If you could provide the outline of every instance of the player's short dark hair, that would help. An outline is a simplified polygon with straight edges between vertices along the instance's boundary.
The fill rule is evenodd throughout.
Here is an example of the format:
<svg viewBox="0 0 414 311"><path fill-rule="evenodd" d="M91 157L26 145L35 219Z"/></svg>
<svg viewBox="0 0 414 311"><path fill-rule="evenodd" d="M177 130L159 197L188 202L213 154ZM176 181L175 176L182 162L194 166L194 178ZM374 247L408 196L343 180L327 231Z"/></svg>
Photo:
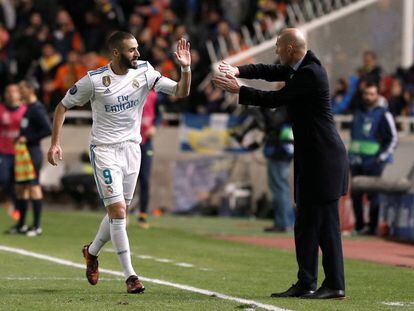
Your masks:
<svg viewBox="0 0 414 311"><path fill-rule="evenodd" d="M120 49L122 44L123 40L130 39L134 39L135 37L130 33L121 31L117 31L112 34L109 37L107 41L107 45L110 51L111 51L114 49Z"/></svg>

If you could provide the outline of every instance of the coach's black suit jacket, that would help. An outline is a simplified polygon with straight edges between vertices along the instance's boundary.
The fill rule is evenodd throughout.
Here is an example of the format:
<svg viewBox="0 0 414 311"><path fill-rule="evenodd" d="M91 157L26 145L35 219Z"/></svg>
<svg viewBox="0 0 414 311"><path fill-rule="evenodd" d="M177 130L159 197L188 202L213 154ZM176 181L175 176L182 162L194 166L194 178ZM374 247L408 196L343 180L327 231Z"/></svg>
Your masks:
<svg viewBox="0 0 414 311"><path fill-rule="evenodd" d="M312 52L308 51L297 71L293 71L290 67L279 65L266 65L262 64L239 66L239 78L262 79L269 81L285 81L285 87L277 91L261 91L248 87L242 86L240 90L239 103L243 105L249 105L273 108L286 105L293 127L295 152L294 157L295 185L295 200L299 203L323 202L337 199L346 193L347 189L349 169L346 150L342 141L336 130L331 110L328 80L326 72L320 62Z"/></svg>

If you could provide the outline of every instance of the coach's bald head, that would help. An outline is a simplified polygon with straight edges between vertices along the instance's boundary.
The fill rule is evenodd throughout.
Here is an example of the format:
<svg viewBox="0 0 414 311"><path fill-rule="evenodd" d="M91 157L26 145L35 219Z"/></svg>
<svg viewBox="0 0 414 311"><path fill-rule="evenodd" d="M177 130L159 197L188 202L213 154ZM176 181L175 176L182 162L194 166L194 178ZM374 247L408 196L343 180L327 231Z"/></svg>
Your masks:
<svg viewBox="0 0 414 311"><path fill-rule="evenodd" d="M288 65L292 66L296 64L299 60L303 58L307 51L307 45L305 37L303 33L299 29L295 28L286 28L280 32L276 44L276 54L280 57L280 62L284 65Z"/></svg>

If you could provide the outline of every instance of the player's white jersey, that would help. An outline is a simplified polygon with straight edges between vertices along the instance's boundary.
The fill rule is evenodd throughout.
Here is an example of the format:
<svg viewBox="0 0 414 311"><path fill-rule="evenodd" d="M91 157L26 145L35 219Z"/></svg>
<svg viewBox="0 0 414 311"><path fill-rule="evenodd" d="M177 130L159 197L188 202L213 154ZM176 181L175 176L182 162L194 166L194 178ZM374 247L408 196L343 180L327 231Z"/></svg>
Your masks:
<svg viewBox="0 0 414 311"><path fill-rule="evenodd" d="M62 100L62 104L68 108L85 105L90 99L93 117L93 122L91 134L91 144L95 145L110 144L131 140L140 143L141 141L140 131L143 108L149 91L153 88L157 92L162 92L171 95L175 94L177 86L177 82L163 76L157 71L146 61L139 61L137 69L129 69L127 74L123 75L118 75L113 72L109 64L96 70L90 71L70 88Z"/></svg>

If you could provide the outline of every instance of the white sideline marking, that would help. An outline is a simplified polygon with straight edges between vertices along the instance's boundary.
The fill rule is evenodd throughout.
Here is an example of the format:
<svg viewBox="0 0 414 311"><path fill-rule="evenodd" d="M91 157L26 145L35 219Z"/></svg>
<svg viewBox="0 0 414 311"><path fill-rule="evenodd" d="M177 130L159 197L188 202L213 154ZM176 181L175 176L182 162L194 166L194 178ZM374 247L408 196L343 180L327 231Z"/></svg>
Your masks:
<svg viewBox="0 0 414 311"><path fill-rule="evenodd" d="M0 280L21 281L36 281L40 280L45 281L68 281L66 280L75 281L83 281L86 279L84 278L77 278L57 277L19 277L10 276L6 277L0 277ZM100 278L99 281L117 281L124 280L124 278Z"/></svg>
<svg viewBox="0 0 414 311"><path fill-rule="evenodd" d="M400 307L409 306L413 306L414 304L414 302L382 302L382 304L389 306L395 306Z"/></svg>
<svg viewBox="0 0 414 311"><path fill-rule="evenodd" d="M137 255L138 258L143 259L153 259L153 257L148 255Z"/></svg>
<svg viewBox="0 0 414 311"><path fill-rule="evenodd" d="M175 263L176 266L178 266L182 267L191 268L195 266L192 264L187 263L183 262L178 262L180 263Z"/></svg>
<svg viewBox="0 0 414 311"><path fill-rule="evenodd" d="M170 263L176 266L187 268L195 268L202 271L212 271L212 269L206 268L196 268L195 265L189 263L181 262L175 262L174 260L165 258L158 258L148 255L136 255L132 252L130 252L131 255L144 260L153 260L160 263ZM108 248L104 248L103 251L108 252L115 253L115 250Z"/></svg>
<svg viewBox="0 0 414 311"><path fill-rule="evenodd" d="M140 277L140 279L147 282L171 287L187 291L218 298L225 300L233 301L239 303L257 307L267 310L276 311L289 311L289 310L277 307L277 306L265 304L251 300L231 296L208 290L206 290L186 285L165 281L164 280L148 278L144 277ZM0 250L7 252L35 258L55 263L66 266L73 267L81 269L85 269L85 265L77 263L71 261L50 256L29 251L23 249L10 247L2 245L0 245ZM123 277L123 273L118 271L100 268L100 272Z"/></svg>
<svg viewBox="0 0 414 311"><path fill-rule="evenodd" d="M159 258L155 259L155 261L163 263L172 263L173 261L169 259L162 258Z"/></svg>

